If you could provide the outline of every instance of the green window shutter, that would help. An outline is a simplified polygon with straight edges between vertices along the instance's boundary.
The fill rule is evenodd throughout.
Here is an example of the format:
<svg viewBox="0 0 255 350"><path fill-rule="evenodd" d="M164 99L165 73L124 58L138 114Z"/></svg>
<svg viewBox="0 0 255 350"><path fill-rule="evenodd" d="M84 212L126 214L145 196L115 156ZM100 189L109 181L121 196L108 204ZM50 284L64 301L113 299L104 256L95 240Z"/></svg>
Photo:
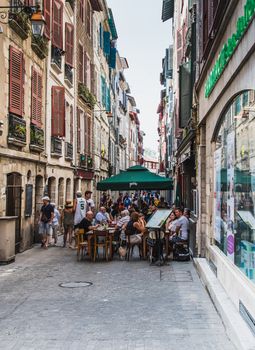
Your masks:
<svg viewBox="0 0 255 350"><path fill-rule="evenodd" d="M185 128L188 124L191 114L191 103L192 99L191 84L191 66L190 62L187 62L179 66L179 73L180 85L179 83L180 95L179 120L179 127L181 128Z"/></svg>
<svg viewBox="0 0 255 350"><path fill-rule="evenodd" d="M115 69L116 67L116 52L117 52L116 48L110 48L110 52L109 63L110 68Z"/></svg>
<svg viewBox="0 0 255 350"><path fill-rule="evenodd" d="M107 56L111 55L110 54L110 33L106 31L105 30L103 34L104 50L104 54Z"/></svg>

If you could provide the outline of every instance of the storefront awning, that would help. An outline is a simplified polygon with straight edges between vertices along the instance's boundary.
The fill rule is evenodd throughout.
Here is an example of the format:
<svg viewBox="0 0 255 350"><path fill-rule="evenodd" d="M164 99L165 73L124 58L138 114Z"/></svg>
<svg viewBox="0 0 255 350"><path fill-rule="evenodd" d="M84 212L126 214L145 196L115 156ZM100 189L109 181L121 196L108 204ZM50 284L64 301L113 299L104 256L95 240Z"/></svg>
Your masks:
<svg viewBox="0 0 255 350"><path fill-rule="evenodd" d="M120 191L121 190L134 190L132 191L141 190L170 190L173 188L172 179L168 178L162 177L149 171L147 168L140 166L134 166L129 168L125 171L115 176L108 178L97 183L97 190L105 191L106 190Z"/></svg>
<svg viewBox="0 0 255 350"><path fill-rule="evenodd" d="M162 15L162 21L164 22L171 18L173 18L174 14L174 0L163 0Z"/></svg>

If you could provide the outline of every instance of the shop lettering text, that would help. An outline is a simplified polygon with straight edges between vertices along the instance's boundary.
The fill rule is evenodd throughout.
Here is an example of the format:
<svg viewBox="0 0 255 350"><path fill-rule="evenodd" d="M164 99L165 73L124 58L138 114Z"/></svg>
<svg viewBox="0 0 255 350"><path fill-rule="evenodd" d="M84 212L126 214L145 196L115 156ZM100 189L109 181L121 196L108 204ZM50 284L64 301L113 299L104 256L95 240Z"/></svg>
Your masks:
<svg viewBox="0 0 255 350"><path fill-rule="evenodd" d="M207 99L210 95L217 82L224 70L228 62L232 56L239 43L247 28L252 18L255 13L255 0L247 0L247 1L244 7L244 16L239 17L236 24L236 33L233 34L223 46L222 50L220 52L216 62L213 68L210 73L205 85L205 96Z"/></svg>

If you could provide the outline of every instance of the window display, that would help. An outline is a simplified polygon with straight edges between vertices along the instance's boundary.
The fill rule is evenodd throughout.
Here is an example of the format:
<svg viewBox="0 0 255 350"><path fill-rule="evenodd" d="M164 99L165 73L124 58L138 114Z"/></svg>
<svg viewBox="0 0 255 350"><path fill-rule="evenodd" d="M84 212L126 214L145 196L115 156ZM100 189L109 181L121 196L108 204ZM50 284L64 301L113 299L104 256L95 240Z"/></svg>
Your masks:
<svg viewBox="0 0 255 350"><path fill-rule="evenodd" d="M215 244L228 256L228 258L236 264L245 275L255 283L255 214L254 209L255 195L255 108L254 91L246 91L236 97L231 103L223 117L216 139L216 149L214 155L214 233Z"/></svg>

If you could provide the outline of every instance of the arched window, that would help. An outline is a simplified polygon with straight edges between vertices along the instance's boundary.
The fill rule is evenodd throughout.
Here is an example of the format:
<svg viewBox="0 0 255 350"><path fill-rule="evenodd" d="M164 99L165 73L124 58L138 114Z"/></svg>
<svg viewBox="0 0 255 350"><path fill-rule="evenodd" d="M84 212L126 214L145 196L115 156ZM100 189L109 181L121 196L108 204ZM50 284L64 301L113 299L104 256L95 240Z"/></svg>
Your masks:
<svg viewBox="0 0 255 350"><path fill-rule="evenodd" d="M236 96L227 107L220 121L215 137L214 170L214 225L215 243L247 276L255 282L254 266L253 266L255 246L255 210L254 206L255 202L255 108L254 91L245 91Z"/></svg>

